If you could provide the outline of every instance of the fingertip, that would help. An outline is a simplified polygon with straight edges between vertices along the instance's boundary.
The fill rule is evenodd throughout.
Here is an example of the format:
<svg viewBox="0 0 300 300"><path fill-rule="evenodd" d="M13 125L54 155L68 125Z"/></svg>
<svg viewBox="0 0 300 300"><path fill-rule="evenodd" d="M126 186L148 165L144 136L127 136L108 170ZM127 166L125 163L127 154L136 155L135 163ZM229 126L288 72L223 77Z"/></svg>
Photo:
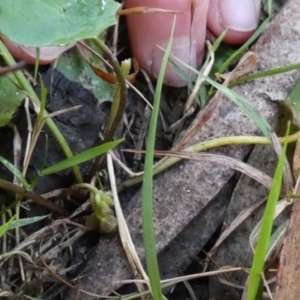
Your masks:
<svg viewBox="0 0 300 300"><path fill-rule="evenodd" d="M211 32L217 36L221 35L227 28L227 32L225 36L223 41L227 43L234 44L239 44L245 42L254 32L258 24L259 19L260 5L261 0L210 0L207 25Z"/></svg>
<svg viewBox="0 0 300 300"><path fill-rule="evenodd" d="M130 42L131 40L131 47L134 57L138 60L139 64L152 78L157 79L159 73L164 52L156 46L159 46L165 49L169 40L173 22L176 14L176 22L171 53L173 55L192 67L197 68L202 61L204 51L206 27L206 19L208 7L208 0L197 1L193 22L191 22L191 2L179 0L168 1L164 0L125 0L125 7L130 8L140 6L144 6L168 10L171 12L156 12L145 14L128 15L127 20ZM187 85L187 81L183 78L171 64L169 64L166 71L164 82L167 85L178 87ZM179 63L174 61L185 75L186 78L193 78L188 68ZM171 11L177 11L180 13L175 13Z"/></svg>

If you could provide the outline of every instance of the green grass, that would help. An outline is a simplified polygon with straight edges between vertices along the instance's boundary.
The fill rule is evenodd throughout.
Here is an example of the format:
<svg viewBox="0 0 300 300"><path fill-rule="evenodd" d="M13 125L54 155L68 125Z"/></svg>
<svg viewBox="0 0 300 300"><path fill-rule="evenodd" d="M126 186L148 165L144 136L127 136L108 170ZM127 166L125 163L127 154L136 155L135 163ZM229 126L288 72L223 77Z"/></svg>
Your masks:
<svg viewBox="0 0 300 300"><path fill-rule="evenodd" d="M279 159L274 176L272 186L268 198L263 217L261 222L261 226L256 247L253 261L250 273L249 282L247 293L247 300L255 300L257 296L258 291L263 291L258 288L261 286L261 274L263 271L265 262L265 258L269 247L275 212L281 190L284 168L286 157L287 142L285 142L282 154ZM286 136L288 135L290 127L290 124L289 124Z"/></svg>
<svg viewBox="0 0 300 300"><path fill-rule="evenodd" d="M175 18L170 39L167 46L158 78L154 98L154 102L150 122L146 147L146 152L144 174L142 193L142 217L143 239L145 251L146 264L153 297L156 300L162 300L163 298L158 264L156 252L156 247L154 227L153 216L153 172L154 152L156 132L162 86L163 86L163 81L171 49L175 24Z"/></svg>

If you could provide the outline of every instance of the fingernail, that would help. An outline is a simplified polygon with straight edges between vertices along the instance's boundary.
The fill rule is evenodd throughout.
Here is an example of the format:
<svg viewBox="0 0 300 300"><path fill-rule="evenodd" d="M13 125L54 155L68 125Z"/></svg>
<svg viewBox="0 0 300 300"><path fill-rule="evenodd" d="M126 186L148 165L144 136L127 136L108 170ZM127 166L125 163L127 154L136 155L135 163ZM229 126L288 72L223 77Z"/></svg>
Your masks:
<svg viewBox="0 0 300 300"><path fill-rule="evenodd" d="M260 7L261 0L220 0L219 3L220 16L221 20L221 24L226 28L238 31L245 32L255 30L258 24L259 19Z"/></svg>
<svg viewBox="0 0 300 300"><path fill-rule="evenodd" d="M183 37L181 38L175 38L173 41L171 52L172 55L192 67L197 69L197 63L196 52L197 42L192 40L192 45L190 45L190 37ZM185 75L186 79L180 76L178 71L169 63L167 67L164 79L164 83L167 85L171 85L177 87L186 86L188 81L194 79L195 77L194 73L189 70L186 66L184 66L178 61L170 57L169 59L172 60ZM159 47L155 47L152 53L152 61L151 72L153 77L157 78L159 74L164 53ZM165 50L167 46L167 42L165 43L160 43L159 46Z"/></svg>

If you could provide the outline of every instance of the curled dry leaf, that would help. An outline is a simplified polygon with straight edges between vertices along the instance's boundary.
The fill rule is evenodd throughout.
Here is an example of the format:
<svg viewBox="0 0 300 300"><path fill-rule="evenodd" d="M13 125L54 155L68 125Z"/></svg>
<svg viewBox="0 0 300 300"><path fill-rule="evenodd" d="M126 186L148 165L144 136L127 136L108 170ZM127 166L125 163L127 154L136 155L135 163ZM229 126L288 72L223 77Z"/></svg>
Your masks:
<svg viewBox="0 0 300 300"><path fill-rule="evenodd" d="M103 60L98 54L93 51L93 50L82 43L77 43L77 47L80 53L85 60L93 71L99 78L108 83L113 84L117 83L117 77L113 74L104 71L99 68L94 64L92 63L90 58L90 54L92 54L96 55L99 59ZM139 67L138 63L136 59L133 59L133 65L134 71L133 73L128 75L126 79L126 80L131 83L135 83L134 82L139 71Z"/></svg>

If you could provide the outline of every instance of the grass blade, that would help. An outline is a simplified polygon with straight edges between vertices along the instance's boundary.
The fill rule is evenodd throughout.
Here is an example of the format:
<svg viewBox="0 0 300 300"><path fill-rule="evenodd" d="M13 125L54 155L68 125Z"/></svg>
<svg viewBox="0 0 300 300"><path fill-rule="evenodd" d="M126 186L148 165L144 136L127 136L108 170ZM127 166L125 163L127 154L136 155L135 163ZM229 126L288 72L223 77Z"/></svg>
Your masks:
<svg viewBox="0 0 300 300"><path fill-rule="evenodd" d="M232 90L227 87L220 84L208 77L203 75L202 73L195 69L190 66L173 55L169 55L176 61L178 61L184 66L195 73L205 79L206 81L217 89L223 94L237 105L257 126L268 139L270 139L270 132L273 130L267 121L260 113L254 105L244 97L236 92Z"/></svg>
<svg viewBox="0 0 300 300"><path fill-rule="evenodd" d="M156 252L156 248L154 228L153 217L153 166L154 154L155 140L161 93L164 77L170 54L173 39L173 35L175 24L175 18L173 25L171 35L164 56L158 78L154 99L153 109L152 111L146 148L145 166L142 193L142 217L143 239L145 251L147 269L150 281L153 298L156 300L163 300L162 290L160 282L160 277Z"/></svg>
<svg viewBox="0 0 300 300"><path fill-rule="evenodd" d="M242 77L233 82L229 84L229 87L233 87L249 81L253 81L253 80L276 75L288 72L299 69L300 68L300 64L299 62L297 63L282 67L278 67L276 68L263 71L254 73L247 76Z"/></svg>
<svg viewBox="0 0 300 300"><path fill-rule="evenodd" d="M103 154L115 147L123 141L123 139L120 139L115 141L106 143L102 145L93 148L82 152L67 159L63 161L49 167L43 170L40 174L43 176L58 172L74 166L76 166L81 163L85 162Z"/></svg>
<svg viewBox="0 0 300 300"><path fill-rule="evenodd" d="M28 218L16 220L11 223L9 227L9 230L26 226L33 223L38 222L50 216L48 215L43 215L45 216L40 216Z"/></svg>
<svg viewBox="0 0 300 300"><path fill-rule="evenodd" d="M267 138L270 138L270 133L268 133L272 130L271 127L267 121L256 108L253 104L244 97L236 92L216 82L208 77L206 77L202 75L206 80L208 82L220 91L228 98L238 106L257 126Z"/></svg>
<svg viewBox="0 0 300 300"><path fill-rule="evenodd" d="M4 224L0 226L0 238L10 229L11 225L13 222L16 216L13 216L9 221Z"/></svg>
<svg viewBox="0 0 300 300"><path fill-rule="evenodd" d="M24 187L27 191L31 190L30 186L23 175L22 174L14 165L4 158L5 157L0 156L0 162L15 176Z"/></svg>
<svg viewBox="0 0 300 300"><path fill-rule="evenodd" d="M258 239L251 270L250 273L248 289L247 294L247 300L255 300L256 298L259 287L261 280L261 274L263 270L266 256L269 246L271 234L276 207L280 194L283 176L285 161L286 157L285 155L287 146L287 142L285 142L282 154L279 159L274 176L272 187L269 194L266 206L262 220ZM290 125L289 123L286 138L290 129Z"/></svg>

